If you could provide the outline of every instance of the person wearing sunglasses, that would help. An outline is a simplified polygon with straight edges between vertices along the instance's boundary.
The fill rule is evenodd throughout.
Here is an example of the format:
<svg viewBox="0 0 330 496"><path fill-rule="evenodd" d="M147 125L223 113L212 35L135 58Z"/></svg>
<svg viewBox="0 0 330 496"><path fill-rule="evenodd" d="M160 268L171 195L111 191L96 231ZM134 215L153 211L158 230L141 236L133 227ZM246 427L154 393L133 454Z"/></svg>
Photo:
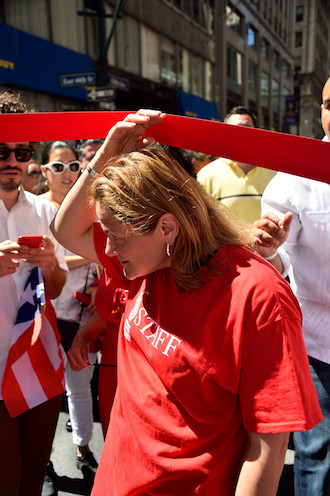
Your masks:
<svg viewBox="0 0 330 496"><path fill-rule="evenodd" d="M32 158L29 162L27 172L24 180L22 184L25 191L28 191L35 194L39 194L38 193L42 179L42 175L39 164L34 160Z"/></svg>
<svg viewBox="0 0 330 496"><path fill-rule="evenodd" d="M79 372L73 371L68 363L65 368L66 389L72 432L73 444L77 446L75 460L77 467L81 469L88 485L92 484L98 464L89 448L89 444L92 437L93 423L93 413L91 389L90 383L93 375L93 369L85 369ZM52 302L57 316L57 324L63 348L67 352L79 328L83 328L88 322L94 310L94 301L81 312L81 305L74 297L74 291L84 292L93 283L95 276L96 264L89 261L65 249L65 256L69 271L66 282L61 295ZM80 175L80 163L77 152L68 142L56 141L48 144L43 151L41 170L48 184L48 191L41 195L59 208L66 195ZM45 480L44 484L56 486L56 475L52 474L51 463L47 468L47 472L52 480ZM96 361L96 353L89 353L89 359L92 364Z"/></svg>
<svg viewBox="0 0 330 496"><path fill-rule="evenodd" d="M79 176L80 168L80 163L77 152L72 146L65 142L59 141L48 143L43 151L42 156L42 162L41 169L45 182L44 188L47 191L41 195L41 196L55 204L58 208L66 195Z"/></svg>
<svg viewBox="0 0 330 496"><path fill-rule="evenodd" d="M56 298L62 290L66 277L66 266L63 249L51 234L49 226L57 210L51 203L25 190L22 186L35 150L39 147L41 143L33 143L26 141L17 142L0 142L0 311L1 320L0 343L0 466L1 496L15 496L22 494L29 496L40 494L47 462L51 448L59 413L62 403L62 394L42 402L22 413L15 416L10 415L6 394L3 388L5 374L11 368L8 359L16 318L20 307L25 285L32 271L36 266L41 269L47 298ZM3 91L0 95L0 113L26 113L27 108L18 95ZM43 235L42 247L32 248L20 246L16 241L18 236ZM31 375L27 374L25 380L28 387L33 390L34 383L30 379ZM54 334L49 330L46 335L54 339ZM53 353L60 353L59 349L54 348ZM54 380L55 372L50 379Z"/></svg>

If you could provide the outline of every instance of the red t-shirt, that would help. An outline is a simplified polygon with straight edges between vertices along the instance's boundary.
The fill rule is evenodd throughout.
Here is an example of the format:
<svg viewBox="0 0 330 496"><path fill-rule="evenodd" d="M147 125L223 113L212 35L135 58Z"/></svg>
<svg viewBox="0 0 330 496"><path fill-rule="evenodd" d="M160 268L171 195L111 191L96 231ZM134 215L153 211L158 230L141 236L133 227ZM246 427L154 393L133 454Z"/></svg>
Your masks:
<svg viewBox="0 0 330 496"><path fill-rule="evenodd" d="M211 261L221 261L218 276L206 268L200 270L205 279L203 286L195 290L178 291L171 269L163 269L131 282L119 337L118 368L118 387L108 432L92 492L92 496L165 495L189 496L194 495L233 496L247 439L247 432L276 433L311 429L322 417L311 377L301 330L301 314L298 303L286 281L267 262L242 247L223 246ZM95 244L101 262L108 272L118 273L118 259L104 255L105 236L97 225L95 232Z"/></svg>

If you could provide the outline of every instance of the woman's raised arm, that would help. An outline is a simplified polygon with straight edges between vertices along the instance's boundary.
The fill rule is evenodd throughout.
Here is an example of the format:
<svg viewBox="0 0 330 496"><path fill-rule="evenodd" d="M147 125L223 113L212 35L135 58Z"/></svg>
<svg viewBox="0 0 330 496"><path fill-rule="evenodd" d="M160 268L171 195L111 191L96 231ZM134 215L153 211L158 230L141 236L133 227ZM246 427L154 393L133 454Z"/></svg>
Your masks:
<svg viewBox="0 0 330 496"><path fill-rule="evenodd" d="M87 259L99 263L94 244L93 233L93 224L95 220L95 210L90 197L90 186L94 178L90 173L84 172L71 189L63 201L53 222L51 228L54 235L61 244L74 253L78 254ZM139 110L136 114L131 114L111 128L103 144L89 164L89 169L93 169L96 173L102 173L111 158L134 151L139 150L149 145L154 140L149 137L144 137L145 132L153 125L162 121L166 116L159 111L145 110Z"/></svg>

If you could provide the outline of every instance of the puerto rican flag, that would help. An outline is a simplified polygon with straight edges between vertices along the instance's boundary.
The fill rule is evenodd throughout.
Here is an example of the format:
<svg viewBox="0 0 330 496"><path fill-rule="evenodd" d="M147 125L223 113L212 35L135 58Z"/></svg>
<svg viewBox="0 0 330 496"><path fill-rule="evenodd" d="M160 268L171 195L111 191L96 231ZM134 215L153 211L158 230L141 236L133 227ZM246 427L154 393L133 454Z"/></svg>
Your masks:
<svg viewBox="0 0 330 496"><path fill-rule="evenodd" d="M55 312L49 299L45 294L43 280L40 268L36 267L32 270L25 286L13 331L2 387L2 396L10 416L15 417L36 406L64 392L64 369L62 353L59 347L60 338L57 328Z"/></svg>

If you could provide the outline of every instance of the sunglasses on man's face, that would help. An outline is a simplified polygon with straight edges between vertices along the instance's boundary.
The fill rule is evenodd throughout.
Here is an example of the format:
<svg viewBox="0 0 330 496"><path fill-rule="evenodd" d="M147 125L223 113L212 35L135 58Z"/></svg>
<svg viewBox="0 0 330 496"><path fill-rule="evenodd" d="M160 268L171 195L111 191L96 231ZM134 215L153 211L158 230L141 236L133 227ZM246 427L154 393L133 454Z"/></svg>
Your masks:
<svg viewBox="0 0 330 496"><path fill-rule="evenodd" d="M28 171L27 175L32 177L35 178L39 178L41 175L42 174L41 171L35 170L33 170L29 172Z"/></svg>
<svg viewBox="0 0 330 496"><path fill-rule="evenodd" d="M55 174L61 174L66 170L64 169L69 169L70 172L74 173L78 173L80 169L80 162L77 160L73 160L75 161L71 161L66 164L61 161L54 161L49 163L44 166L47 170L48 169Z"/></svg>
<svg viewBox="0 0 330 496"><path fill-rule="evenodd" d="M3 161L7 160L11 152L15 153L16 160L19 162L28 162L32 157L34 153L34 151L31 147L27 148L22 147L18 147L14 149L11 149L5 146L0 146L0 161Z"/></svg>

